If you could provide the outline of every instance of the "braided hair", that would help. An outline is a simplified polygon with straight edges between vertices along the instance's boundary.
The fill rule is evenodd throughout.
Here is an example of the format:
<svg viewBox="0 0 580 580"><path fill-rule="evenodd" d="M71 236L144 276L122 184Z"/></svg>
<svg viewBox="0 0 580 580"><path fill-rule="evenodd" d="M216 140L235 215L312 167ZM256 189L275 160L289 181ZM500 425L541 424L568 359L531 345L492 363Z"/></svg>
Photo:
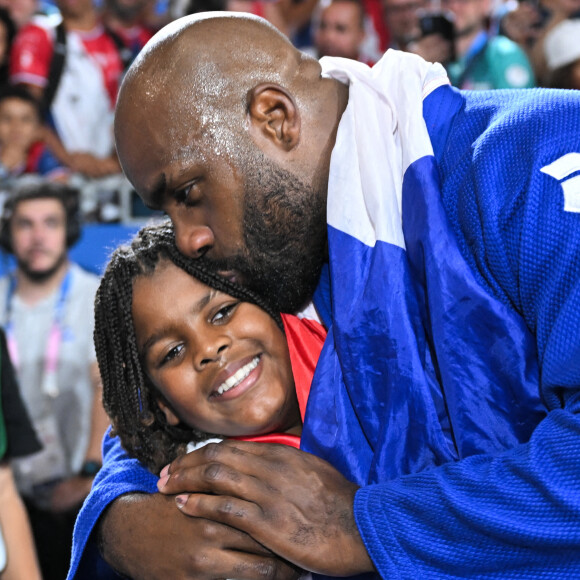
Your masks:
<svg viewBox="0 0 580 580"><path fill-rule="evenodd" d="M279 313L273 312L263 300L246 289L212 272L203 263L185 257L176 248L173 228L169 221L144 227L134 238L130 244L122 246L115 250L105 271L96 294L94 339L98 363L103 384L103 405L112 422L112 435L118 435L125 450L157 474L165 465L184 452L188 442L205 440L209 435L192 429L184 425L170 426L157 403L161 396L145 373L138 350L132 315L133 283L138 276L151 276L160 260L165 258L204 284L241 300L253 303L265 310L283 328Z"/></svg>

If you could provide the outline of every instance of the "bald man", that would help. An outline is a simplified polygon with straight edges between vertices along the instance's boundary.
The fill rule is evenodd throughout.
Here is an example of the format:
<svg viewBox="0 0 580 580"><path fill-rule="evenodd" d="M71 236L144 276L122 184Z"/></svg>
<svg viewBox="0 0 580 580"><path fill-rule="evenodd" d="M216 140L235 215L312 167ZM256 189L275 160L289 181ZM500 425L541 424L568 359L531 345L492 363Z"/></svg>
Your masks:
<svg viewBox="0 0 580 580"><path fill-rule="evenodd" d="M105 465L77 525L71 577L89 578L102 569L92 540L97 536L106 561L132 578L291 578L300 569L336 576L370 573L386 578L580 578L580 233L580 94L544 91L462 93L450 87L442 68L409 54L390 52L372 69L348 59L314 60L295 50L284 37L257 17L207 15L174 21L148 44L124 80L116 115L116 143L124 171L147 204L170 214L180 251L263 294L276 308L320 317L329 330L310 391L300 451L280 446L231 441L209 446L178 459L157 478L130 461L114 439L105 441ZM222 351L210 360L212 365L225 365Z"/></svg>

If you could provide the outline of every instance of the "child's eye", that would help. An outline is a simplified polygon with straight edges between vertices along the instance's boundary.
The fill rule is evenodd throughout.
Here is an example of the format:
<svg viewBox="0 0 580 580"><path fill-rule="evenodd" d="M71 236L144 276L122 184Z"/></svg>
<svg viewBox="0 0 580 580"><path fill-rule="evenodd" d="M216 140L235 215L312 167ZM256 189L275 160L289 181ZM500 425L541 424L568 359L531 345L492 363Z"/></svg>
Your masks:
<svg viewBox="0 0 580 580"><path fill-rule="evenodd" d="M229 304L222 307L215 313L211 319L211 322L217 324L222 324L228 321L232 315L239 303L235 303Z"/></svg>
<svg viewBox="0 0 580 580"><path fill-rule="evenodd" d="M181 352L183 349L183 345L177 345L169 350L162 359L159 366L163 366L178 357Z"/></svg>

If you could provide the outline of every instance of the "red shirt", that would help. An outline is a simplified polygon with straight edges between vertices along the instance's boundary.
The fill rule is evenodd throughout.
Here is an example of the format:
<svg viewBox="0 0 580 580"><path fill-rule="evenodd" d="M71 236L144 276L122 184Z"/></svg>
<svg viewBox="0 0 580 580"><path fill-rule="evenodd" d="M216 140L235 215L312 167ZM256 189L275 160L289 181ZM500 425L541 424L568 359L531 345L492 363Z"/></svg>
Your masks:
<svg viewBox="0 0 580 580"><path fill-rule="evenodd" d="M301 415L303 422L305 414L308 397L314 373L327 333L323 326L314 320L302 319L292 315L281 314L287 339L296 390ZM247 441L284 444L299 448L301 439L297 436L281 433L272 433L253 437L237 437L231 438Z"/></svg>
<svg viewBox="0 0 580 580"><path fill-rule="evenodd" d="M11 83L24 83L44 88L48 83L49 71L53 53L53 46L56 35L54 21L42 17L27 25L17 34L11 51L10 70ZM79 36L86 51L98 65L102 72L103 80L113 108L115 103L122 72L122 64L115 43L106 32L103 26L99 24L92 31L75 31Z"/></svg>

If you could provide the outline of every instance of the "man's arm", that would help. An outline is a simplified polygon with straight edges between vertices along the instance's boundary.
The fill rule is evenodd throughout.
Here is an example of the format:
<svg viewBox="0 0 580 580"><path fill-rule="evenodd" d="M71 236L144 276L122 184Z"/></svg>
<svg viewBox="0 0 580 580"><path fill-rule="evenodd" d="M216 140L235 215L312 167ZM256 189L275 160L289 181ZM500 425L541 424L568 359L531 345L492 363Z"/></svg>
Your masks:
<svg viewBox="0 0 580 580"><path fill-rule="evenodd" d="M186 494L176 497L182 513L217 519L249 532L266 546L306 569L333 575L357 573L370 570L365 546L382 578L423 578L446 579L453 575L504 580L510 569L525 578L577 577L580 570L580 457L577 451L580 438L580 418L569 410L553 411L536 430L529 443L497 456L479 455L416 475L405 476L388 483L364 487L356 493L353 518L353 486L321 461L297 450L232 441L202 449L174 463L159 485L164 492L173 493L182 489L213 490L221 495Z"/></svg>
<svg viewBox="0 0 580 580"><path fill-rule="evenodd" d="M100 527L100 546L105 559L118 571L129 577L150 580L184 577L198 580L234 577L238 579L297 579L301 571L276 557L244 533L232 528L204 519L190 518L176 510L174 500L160 494L129 494L113 502L106 512Z"/></svg>
<svg viewBox="0 0 580 580"><path fill-rule="evenodd" d="M68 579L89 580L93 578L105 579L115 577L113 569L132 577L143 579L192 578L196 579L234 577L240 580L258 578L295 579L300 575L297 569L275 557L246 535L228 527L205 520L186 517L176 509L173 499L155 493L158 479L135 460L128 457L121 448L118 438L110 438L107 433L104 442L104 464L78 517L74 535L72 559ZM107 564L98 552L97 541L99 541ZM99 538L96 530L100 525Z"/></svg>
<svg viewBox="0 0 580 580"><path fill-rule="evenodd" d="M246 532L270 549L301 568L326 575L343 576L375 571L358 531L353 514L353 501L358 486L347 480L331 465L311 454L282 445L227 440L218 444L214 443L178 459L162 471L158 487L165 494L179 493L188 488L201 493L179 495L174 499L183 513L223 522Z"/></svg>

